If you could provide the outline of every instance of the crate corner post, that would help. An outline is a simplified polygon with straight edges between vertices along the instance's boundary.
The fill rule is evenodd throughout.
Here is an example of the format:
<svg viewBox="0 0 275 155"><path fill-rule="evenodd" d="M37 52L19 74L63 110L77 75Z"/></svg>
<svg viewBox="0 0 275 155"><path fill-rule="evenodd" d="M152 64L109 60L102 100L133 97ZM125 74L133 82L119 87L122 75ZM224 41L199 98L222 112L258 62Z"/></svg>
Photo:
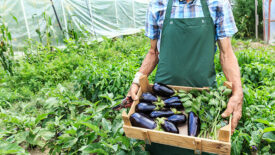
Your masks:
<svg viewBox="0 0 275 155"><path fill-rule="evenodd" d="M225 126L219 130L219 134L218 139L220 141L226 142L230 142L231 136L231 122L230 124Z"/></svg>
<svg viewBox="0 0 275 155"><path fill-rule="evenodd" d="M148 78L146 75L142 75L139 80L140 84L140 85L142 92L151 92L152 91L152 87L151 89Z"/></svg>
<svg viewBox="0 0 275 155"><path fill-rule="evenodd" d="M230 89L232 89L232 82L226 81L224 82L224 86L225 86Z"/></svg>
<svg viewBox="0 0 275 155"><path fill-rule="evenodd" d="M122 118L124 122L124 125L131 126L130 120L125 110L124 112L123 110L122 114Z"/></svg>

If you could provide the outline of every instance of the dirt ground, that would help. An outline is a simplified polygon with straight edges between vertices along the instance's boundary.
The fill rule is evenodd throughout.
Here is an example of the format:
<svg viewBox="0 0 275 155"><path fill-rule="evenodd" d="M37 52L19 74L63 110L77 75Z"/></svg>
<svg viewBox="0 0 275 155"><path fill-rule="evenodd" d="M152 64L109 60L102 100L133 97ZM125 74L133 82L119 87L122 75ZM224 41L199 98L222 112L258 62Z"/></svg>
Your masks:
<svg viewBox="0 0 275 155"><path fill-rule="evenodd" d="M33 150L28 150L28 152L32 155L49 155L49 153L50 149L47 149L43 152L42 153L40 149L35 149Z"/></svg>

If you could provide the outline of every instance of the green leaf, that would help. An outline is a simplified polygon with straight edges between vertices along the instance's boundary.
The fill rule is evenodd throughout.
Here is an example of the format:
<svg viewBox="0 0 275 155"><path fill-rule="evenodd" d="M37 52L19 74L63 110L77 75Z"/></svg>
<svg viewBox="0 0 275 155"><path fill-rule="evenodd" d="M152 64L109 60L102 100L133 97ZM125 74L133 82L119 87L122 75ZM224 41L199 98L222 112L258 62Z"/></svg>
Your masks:
<svg viewBox="0 0 275 155"><path fill-rule="evenodd" d="M47 130L45 129L43 129L39 131L38 135L42 137L43 139L47 141L51 139L53 139L51 138L55 136L55 133Z"/></svg>
<svg viewBox="0 0 275 155"><path fill-rule="evenodd" d="M274 124L269 122L269 121L261 119L257 119L253 121L257 122L262 123L269 126L274 126L275 128L275 125Z"/></svg>
<svg viewBox="0 0 275 155"><path fill-rule="evenodd" d="M22 143L20 142L26 141L27 136L29 135L29 131L24 131L20 132L15 135L15 140L16 138L17 143Z"/></svg>
<svg viewBox="0 0 275 155"><path fill-rule="evenodd" d="M269 128L265 128L263 132L265 133L268 132L275 131L275 127L267 127Z"/></svg>
<svg viewBox="0 0 275 155"><path fill-rule="evenodd" d="M39 123L40 121L46 118L47 118L48 114L49 113L44 113L46 114L41 114L37 116L35 120L35 124Z"/></svg>
<svg viewBox="0 0 275 155"><path fill-rule="evenodd" d="M189 100L187 100L187 101L183 103L183 105L186 109L187 108L192 106L192 102Z"/></svg>
<svg viewBox="0 0 275 155"><path fill-rule="evenodd" d="M12 14L10 14L12 17L16 22L18 25L18 21L16 17Z"/></svg>
<svg viewBox="0 0 275 155"><path fill-rule="evenodd" d="M111 132L112 125L110 121L105 119L104 117L102 120L102 125L103 129L109 132L110 130Z"/></svg>
<svg viewBox="0 0 275 155"><path fill-rule="evenodd" d="M88 123L84 123L86 122L80 124L84 125L93 130L96 132L99 132L99 128L95 125Z"/></svg>
<svg viewBox="0 0 275 155"><path fill-rule="evenodd" d="M270 143L274 143L275 141L275 136L274 132L267 132L263 134L262 139Z"/></svg>
<svg viewBox="0 0 275 155"><path fill-rule="evenodd" d="M86 153L92 154L94 153L107 155L108 154L107 151L105 151L100 144L101 143L92 143L94 144L90 144L82 147L78 150L82 151L82 153L88 154Z"/></svg>
<svg viewBox="0 0 275 155"><path fill-rule="evenodd" d="M0 141L0 154L27 154L23 148L19 146L15 143L8 143Z"/></svg>

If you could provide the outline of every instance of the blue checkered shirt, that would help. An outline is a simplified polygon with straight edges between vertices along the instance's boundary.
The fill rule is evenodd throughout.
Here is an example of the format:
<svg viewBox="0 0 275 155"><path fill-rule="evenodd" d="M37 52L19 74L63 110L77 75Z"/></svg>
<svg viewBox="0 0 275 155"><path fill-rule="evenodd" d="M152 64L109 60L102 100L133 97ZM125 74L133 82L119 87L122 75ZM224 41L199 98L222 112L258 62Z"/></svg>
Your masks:
<svg viewBox="0 0 275 155"><path fill-rule="evenodd" d="M232 37L237 31L237 27L236 27L232 11L231 6L228 0L206 0L209 8L210 13L214 23L216 31L216 40L221 39L227 37ZM148 8L145 30L145 35L151 39L158 39L158 48L160 43L161 32L165 16L166 10L168 4L168 0L151 0L149 6L149 10ZM171 18L189 18L204 17L203 12L200 0L192 0L188 3L184 0L181 2L178 0L173 0L173 4L172 9Z"/></svg>

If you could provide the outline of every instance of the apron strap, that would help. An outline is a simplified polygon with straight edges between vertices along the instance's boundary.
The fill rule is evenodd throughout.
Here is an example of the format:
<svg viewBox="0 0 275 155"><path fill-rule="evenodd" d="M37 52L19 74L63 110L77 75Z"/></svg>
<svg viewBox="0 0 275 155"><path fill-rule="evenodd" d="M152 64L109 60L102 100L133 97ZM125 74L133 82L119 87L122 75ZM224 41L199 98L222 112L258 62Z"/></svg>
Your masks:
<svg viewBox="0 0 275 155"><path fill-rule="evenodd" d="M163 25L163 30L161 31L164 31L165 27L169 24L171 16L171 12L172 8L173 0L168 0L168 3L165 15L165 17Z"/></svg>
<svg viewBox="0 0 275 155"><path fill-rule="evenodd" d="M211 17L210 13L207 2L205 1L207 0L200 0L201 2L202 7L203 11L204 17Z"/></svg>

